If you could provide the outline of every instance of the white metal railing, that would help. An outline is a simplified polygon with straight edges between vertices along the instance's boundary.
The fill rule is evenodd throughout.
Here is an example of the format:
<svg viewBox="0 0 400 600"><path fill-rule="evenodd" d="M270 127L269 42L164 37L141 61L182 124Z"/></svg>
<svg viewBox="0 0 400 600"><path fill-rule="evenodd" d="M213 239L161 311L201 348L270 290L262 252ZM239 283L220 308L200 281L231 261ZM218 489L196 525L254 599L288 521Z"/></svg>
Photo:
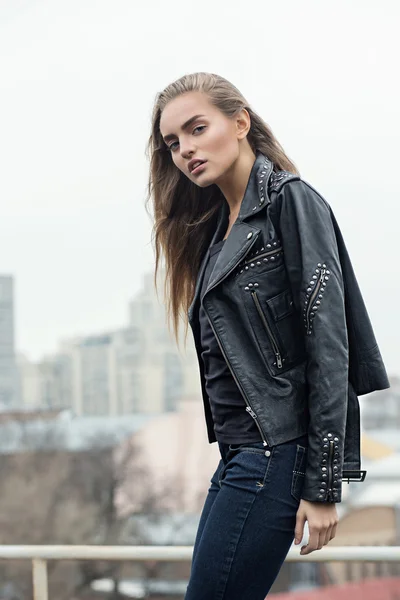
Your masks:
<svg viewBox="0 0 400 600"><path fill-rule="evenodd" d="M48 589L47 560L83 560L136 561L147 560L172 561L190 561L192 557L193 546L130 546L60 545L46 546L5 545L0 547L0 559L10 559L32 560L34 600L48 600ZM299 547L292 546L285 560L289 562L305 561L314 562L362 561L377 562L400 562L400 546L360 546L324 547L305 556L300 555L300 544Z"/></svg>

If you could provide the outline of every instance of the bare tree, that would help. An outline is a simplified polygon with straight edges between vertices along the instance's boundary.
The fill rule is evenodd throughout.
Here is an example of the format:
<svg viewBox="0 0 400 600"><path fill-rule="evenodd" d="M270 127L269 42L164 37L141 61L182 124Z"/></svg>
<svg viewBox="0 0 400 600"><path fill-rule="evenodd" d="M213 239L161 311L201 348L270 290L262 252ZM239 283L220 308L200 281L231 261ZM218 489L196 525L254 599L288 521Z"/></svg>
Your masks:
<svg viewBox="0 0 400 600"><path fill-rule="evenodd" d="M143 450L133 441L121 445L117 452L115 438L106 435L89 440L87 449L73 452L64 449L65 441L56 428L47 427L41 430L22 425L18 444L24 451L2 456L0 463L0 474L2 489L0 500L0 544L96 544L107 545L152 543L146 528L137 526L136 533L126 525L140 515L157 526L166 510L165 502L178 494L177 482L170 481L155 489ZM114 561L99 561L69 562L49 561L50 597L66 600L88 590L95 579L108 578L114 581L114 590L110 596L114 600L120 597L119 592L122 564ZM24 562L2 565L1 580L5 582L17 581L25 598L31 597L31 578L30 565ZM136 502L135 513L121 514L117 506L116 498L122 487ZM161 566L150 561L139 566L145 581L150 577L156 577Z"/></svg>

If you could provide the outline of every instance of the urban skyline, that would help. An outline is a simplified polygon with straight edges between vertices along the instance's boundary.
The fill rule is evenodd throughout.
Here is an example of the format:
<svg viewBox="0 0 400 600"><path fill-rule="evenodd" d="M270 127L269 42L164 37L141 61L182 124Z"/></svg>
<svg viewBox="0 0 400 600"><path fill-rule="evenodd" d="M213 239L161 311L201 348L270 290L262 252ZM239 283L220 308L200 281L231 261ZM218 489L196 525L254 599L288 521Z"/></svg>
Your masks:
<svg viewBox="0 0 400 600"><path fill-rule="evenodd" d="M189 343L185 353L180 353L166 325L165 310L154 292L152 273L144 275L141 289L129 303L128 318L120 328L63 339L56 352L47 355L37 362L31 361L22 353L15 352L13 334L14 299L13 294L14 282L12 278L0 276L0 404L2 410L21 408L50 410L68 408L77 416L90 415L113 415L166 412L175 410L183 396L195 396L199 394L197 366L193 344Z"/></svg>

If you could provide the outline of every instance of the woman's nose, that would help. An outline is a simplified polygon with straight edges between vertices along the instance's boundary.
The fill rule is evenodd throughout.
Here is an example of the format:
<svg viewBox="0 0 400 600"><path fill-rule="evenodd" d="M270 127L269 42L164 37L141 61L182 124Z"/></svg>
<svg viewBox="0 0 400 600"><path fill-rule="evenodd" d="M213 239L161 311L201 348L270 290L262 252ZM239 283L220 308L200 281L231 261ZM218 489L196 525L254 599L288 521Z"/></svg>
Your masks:
<svg viewBox="0 0 400 600"><path fill-rule="evenodd" d="M182 157L186 159L186 158L190 158L193 154L194 156L195 150L194 145L190 142L181 142L180 145L180 152Z"/></svg>

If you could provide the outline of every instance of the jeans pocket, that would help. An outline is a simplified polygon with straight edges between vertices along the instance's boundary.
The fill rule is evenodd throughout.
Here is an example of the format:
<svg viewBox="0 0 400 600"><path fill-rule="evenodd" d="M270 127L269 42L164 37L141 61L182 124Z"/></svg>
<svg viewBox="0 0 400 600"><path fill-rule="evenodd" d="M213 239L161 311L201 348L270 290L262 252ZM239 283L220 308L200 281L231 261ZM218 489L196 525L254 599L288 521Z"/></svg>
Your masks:
<svg viewBox="0 0 400 600"><path fill-rule="evenodd" d="M295 457L292 474L291 490L291 494L293 498L300 502L302 492L304 484L305 472L308 448L297 443Z"/></svg>

